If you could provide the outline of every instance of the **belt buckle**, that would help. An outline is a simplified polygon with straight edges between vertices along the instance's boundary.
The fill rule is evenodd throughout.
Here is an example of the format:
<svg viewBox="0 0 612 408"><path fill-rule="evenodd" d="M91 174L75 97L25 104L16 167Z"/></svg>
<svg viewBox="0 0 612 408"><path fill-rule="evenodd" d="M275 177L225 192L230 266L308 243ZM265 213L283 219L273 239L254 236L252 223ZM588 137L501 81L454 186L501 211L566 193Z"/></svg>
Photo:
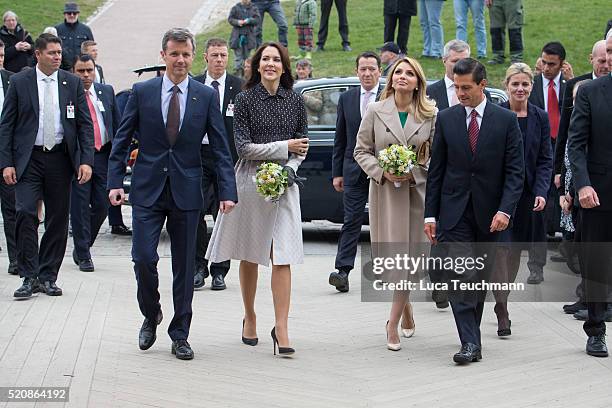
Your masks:
<svg viewBox="0 0 612 408"><path fill-rule="evenodd" d="M52 150L50 149L49 149L45 146L43 144L43 152L49 152Z"/></svg>

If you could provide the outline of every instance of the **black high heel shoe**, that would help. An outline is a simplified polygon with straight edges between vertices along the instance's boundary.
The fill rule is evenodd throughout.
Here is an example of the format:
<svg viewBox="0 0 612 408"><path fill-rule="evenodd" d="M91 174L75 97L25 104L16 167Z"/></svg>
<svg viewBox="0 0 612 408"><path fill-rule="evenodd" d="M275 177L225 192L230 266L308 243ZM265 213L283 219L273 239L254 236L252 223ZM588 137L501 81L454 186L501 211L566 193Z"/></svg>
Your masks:
<svg viewBox="0 0 612 408"><path fill-rule="evenodd" d="M245 320L243 317L242 326L242 342L247 345L254 346L258 344L258 338L248 338L244 337L244 330Z"/></svg>
<svg viewBox="0 0 612 408"><path fill-rule="evenodd" d="M281 357L290 356L292 356L295 352L294 348L288 347L283 347L279 346L275 331L275 327L274 327L271 332L271 336L273 340L274 348L274 355L276 355L277 349L278 347L278 352Z"/></svg>

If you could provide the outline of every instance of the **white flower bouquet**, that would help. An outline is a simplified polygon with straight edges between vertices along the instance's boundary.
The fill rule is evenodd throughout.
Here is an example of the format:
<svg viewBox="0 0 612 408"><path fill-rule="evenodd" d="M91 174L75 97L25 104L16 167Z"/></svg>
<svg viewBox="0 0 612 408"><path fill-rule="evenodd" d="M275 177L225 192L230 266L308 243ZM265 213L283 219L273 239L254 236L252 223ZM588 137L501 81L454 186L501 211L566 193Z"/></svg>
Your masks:
<svg viewBox="0 0 612 408"><path fill-rule="evenodd" d="M378 161L383 170L395 176L404 176L410 173L417 164L417 155L412 146L405 146L397 144L391 144L388 148L381 150L378 155ZM394 182L395 187L397 188L401 186L401 182Z"/></svg>
<svg viewBox="0 0 612 408"><path fill-rule="evenodd" d="M288 178L287 171L279 164L272 162L265 162L258 166L256 174L253 179L256 185L256 189L259 194L263 196L266 201L273 202L277 202L285 192L288 186Z"/></svg>

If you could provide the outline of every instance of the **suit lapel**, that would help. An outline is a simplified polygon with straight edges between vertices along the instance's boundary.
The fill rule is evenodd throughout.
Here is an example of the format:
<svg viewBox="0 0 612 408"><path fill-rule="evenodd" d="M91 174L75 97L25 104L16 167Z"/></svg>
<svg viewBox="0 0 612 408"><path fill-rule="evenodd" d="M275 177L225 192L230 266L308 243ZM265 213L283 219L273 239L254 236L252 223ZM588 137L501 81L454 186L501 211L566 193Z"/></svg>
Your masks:
<svg viewBox="0 0 612 408"><path fill-rule="evenodd" d="M6 95L8 89L9 83L8 75L6 71L4 70L0 70L0 74L2 82L3 90L4 95Z"/></svg>
<svg viewBox="0 0 612 408"><path fill-rule="evenodd" d="M612 111L612 77L609 73L606 77L607 79L603 81L602 80L602 85L599 89L602 94L603 98L606 102Z"/></svg>
<svg viewBox="0 0 612 408"><path fill-rule="evenodd" d="M32 77L28 82L29 92L31 99L33 110L38 118L40 114L39 108L38 91L38 82L37 77L36 68L32 68L30 72Z"/></svg>
<svg viewBox="0 0 612 408"><path fill-rule="evenodd" d="M58 95L60 114L62 124L66 129L67 113L67 109L66 107L70 104L75 107L77 101L73 101L69 100L68 87L65 75L60 69L57 76L58 80ZM76 106L74 109L76 110Z"/></svg>
<svg viewBox="0 0 612 408"><path fill-rule="evenodd" d="M166 136L166 129L165 124L163 119L161 99L162 86L163 80L163 76L158 78L157 79L157 85L154 89L154 94L152 97L153 103L156 108L156 111L158 116L157 120L162 130L163 128L163 134ZM167 141L167 137L163 139Z"/></svg>
<svg viewBox="0 0 612 408"><path fill-rule="evenodd" d="M177 140L177 144L181 140L184 130L189 122L193 109L194 109L193 104L197 102L196 92L194 91L194 87L192 87L192 79L189 79L188 83L186 103L185 104L185 110L181 126L178 135Z"/></svg>
<svg viewBox="0 0 612 408"><path fill-rule="evenodd" d="M473 159L477 157L481 149L483 144L487 142L485 141L486 135L492 134L489 130L492 126L491 121L492 123L491 116L492 115L491 108L491 103L487 101L483 115L478 135L478 138L475 151L475 154L473 154ZM469 135L467 139L469 147ZM466 128L465 126L462 127Z"/></svg>
<svg viewBox="0 0 612 408"><path fill-rule="evenodd" d="M377 113L390 132L400 144L405 145L406 143L406 138L400 122L399 115L393 98L389 97L384 101Z"/></svg>
<svg viewBox="0 0 612 408"><path fill-rule="evenodd" d="M444 79L442 79L439 83L440 85L434 89L434 93L438 94L433 98L437 98L440 103L439 110L441 110L445 109L449 107L448 100L448 98L446 90L446 83Z"/></svg>
<svg viewBox="0 0 612 408"><path fill-rule="evenodd" d="M112 132L109 131L109 127L112 126L112 122L111 109L110 104L106 97L105 93L102 91L102 87L98 84L94 82L94 92L96 92L96 96L98 100L104 107L104 112L101 112L103 117L104 123L108 133L110 136Z"/></svg>
<svg viewBox="0 0 612 408"><path fill-rule="evenodd" d="M536 135L537 116L534 105L528 103L527 129L526 135ZM534 148L539 138L533 137L524 141L524 147L525 145L524 157L528 157L529 152Z"/></svg>
<svg viewBox="0 0 612 408"><path fill-rule="evenodd" d="M535 87L536 105L541 106L543 110L545 106L543 88L543 77L541 73L540 75L536 77L535 83Z"/></svg>

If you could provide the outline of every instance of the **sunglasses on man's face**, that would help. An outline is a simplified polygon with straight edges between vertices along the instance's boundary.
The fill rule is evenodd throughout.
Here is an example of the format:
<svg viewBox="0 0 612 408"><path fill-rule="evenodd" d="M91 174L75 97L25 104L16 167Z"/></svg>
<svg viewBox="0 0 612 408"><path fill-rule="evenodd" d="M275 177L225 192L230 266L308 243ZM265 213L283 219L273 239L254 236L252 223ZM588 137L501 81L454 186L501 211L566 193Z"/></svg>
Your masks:
<svg viewBox="0 0 612 408"><path fill-rule="evenodd" d="M67 15L74 15L72 16L77 15L80 13L78 12L65 12L67 13L63 13Z"/></svg>

